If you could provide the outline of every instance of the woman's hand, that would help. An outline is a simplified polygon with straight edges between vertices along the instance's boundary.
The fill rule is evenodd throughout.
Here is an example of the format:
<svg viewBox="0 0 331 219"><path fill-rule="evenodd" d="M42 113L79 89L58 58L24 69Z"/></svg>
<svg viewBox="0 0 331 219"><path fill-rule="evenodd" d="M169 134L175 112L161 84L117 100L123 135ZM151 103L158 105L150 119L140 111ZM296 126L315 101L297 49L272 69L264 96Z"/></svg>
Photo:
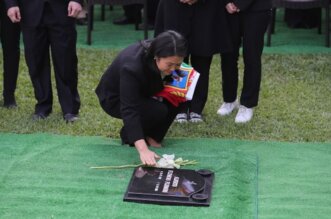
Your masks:
<svg viewBox="0 0 331 219"><path fill-rule="evenodd" d="M145 140L144 139L140 139L135 142L135 146L137 150L139 153L141 162L145 165L151 166L155 166L156 164L156 159L160 158L156 153L148 149L148 147Z"/></svg>

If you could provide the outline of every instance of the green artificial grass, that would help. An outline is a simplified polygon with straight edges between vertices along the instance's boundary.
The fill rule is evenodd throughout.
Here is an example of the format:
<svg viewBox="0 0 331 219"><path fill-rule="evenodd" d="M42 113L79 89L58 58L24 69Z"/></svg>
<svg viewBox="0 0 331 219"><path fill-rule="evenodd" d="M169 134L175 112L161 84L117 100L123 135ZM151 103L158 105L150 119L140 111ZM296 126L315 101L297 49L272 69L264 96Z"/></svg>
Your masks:
<svg viewBox="0 0 331 219"><path fill-rule="evenodd" d="M144 218L166 218L170 217L185 218L257 218L257 164L256 155L252 153L243 153L231 147L231 142L213 142L201 154L201 148L207 145L201 140L193 142L183 140L179 141L169 141L167 147L155 150L160 154L166 154L175 153L177 157L198 161L197 165L184 167L192 169L209 169L215 173L211 205L210 207L165 206L124 202L122 200L134 168L118 170L101 170L89 169L93 166L135 164L139 163L137 153L134 148L119 145L119 141L97 137L75 137L44 134L21 135L11 134L0 134L1 143L0 148L0 218Z"/></svg>
<svg viewBox="0 0 331 219"><path fill-rule="evenodd" d="M331 213L331 186L331 174L329 170L331 155L331 143L292 143L265 141L247 141L210 138L206 139L197 138L185 139L167 139L163 148L155 149L158 154L173 153L177 156L192 160L197 160L200 164L185 167L192 169L209 169L216 172L211 205L207 207L164 206L123 202L122 199L132 173L133 169L115 170L93 170L88 167L93 166L132 164L139 163L137 152L132 148L120 145L118 140L109 139L101 137L80 137L46 134L0 134L0 218L173 218L292 218L312 218L327 219ZM259 181L256 185L256 176Z"/></svg>

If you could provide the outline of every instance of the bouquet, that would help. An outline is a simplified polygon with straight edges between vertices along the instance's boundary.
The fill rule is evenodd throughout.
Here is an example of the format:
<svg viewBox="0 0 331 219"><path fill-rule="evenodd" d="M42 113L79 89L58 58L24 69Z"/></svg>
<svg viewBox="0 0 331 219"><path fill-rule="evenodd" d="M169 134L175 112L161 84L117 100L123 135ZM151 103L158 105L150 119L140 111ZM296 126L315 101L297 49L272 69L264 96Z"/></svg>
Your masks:
<svg viewBox="0 0 331 219"><path fill-rule="evenodd" d="M175 71L172 72L170 80L165 83L164 88L161 92L158 93L154 96L161 97L167 99L170 103L177 107L179 104L188 100L192 100L195 88L200 74L196 71L190 66L184 63L182 63L179 70Z"/></svg>

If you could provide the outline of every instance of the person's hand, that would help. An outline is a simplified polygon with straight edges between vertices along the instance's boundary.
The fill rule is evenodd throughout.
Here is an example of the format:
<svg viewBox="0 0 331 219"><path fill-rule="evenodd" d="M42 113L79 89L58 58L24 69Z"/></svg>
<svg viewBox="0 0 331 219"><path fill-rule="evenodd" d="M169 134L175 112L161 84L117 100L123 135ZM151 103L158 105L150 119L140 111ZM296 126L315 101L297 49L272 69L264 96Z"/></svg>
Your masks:
<svg viewBox="0 0 331 219"><path fill-rule="evenodd" d="M148 149L147 150L139 151L140 158L141 162L145 165L151 166L155 166L156 164L156 159L157 159L161 158L154 152Z"/></svg>
<svg viewBox="0 0 331 219"><path fill-rule="evenodd" d="M145 165L151 166L155 166L156 164L156 159L159 158L160 158L157 154L150 150L149 151L146 141L143 139L139 139L141 140L138 140L134 143L136 148L139 153L141 162Z"/></svg>
<svg viewBox="0 0 331 219"><path fill-rule="evenodd" d="M71 17L76 18L81 11L82 11L82 7L81 4L78 3L74 1L70 1L68 5L68 16Z"/></svg>
<svg viewBox="0 0 331 219"><path fill-rule="evenodd" d="M181 3L192 5L196 3L198 0L180 0Z"/></svg>
<svg viewBox="0 0 331 219"><path fill-rule="evenodd" d="M18 6L14 6L14 7L9 8L7 12L7 14L10 19L13 23L17 23L21 21L21 17L20 10Z"/></svg>
<svg viewBox="0 0 331 219"><path fill-rule="evenodd" d="M226 5L226 9L228 13L232 14L240 11L238 7L237 9L237 6L233 3L229 3Z"/></svg>

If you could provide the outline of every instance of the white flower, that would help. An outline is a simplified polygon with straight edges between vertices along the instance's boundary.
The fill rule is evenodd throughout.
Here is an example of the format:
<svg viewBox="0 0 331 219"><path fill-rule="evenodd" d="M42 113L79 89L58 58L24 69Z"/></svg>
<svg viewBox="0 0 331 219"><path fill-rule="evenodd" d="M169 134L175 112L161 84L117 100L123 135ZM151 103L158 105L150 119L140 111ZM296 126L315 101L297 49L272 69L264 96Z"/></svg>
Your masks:
<svg viewBox="0 0 331 219"><path fill-rule="evenodd" d="M156 165L157 167L164 168L175 168L179 169L180 167L180 165L175 163L174 159L175 157L175 155L173 154L169 155L165 154L163 154L161 159L159 159Z"/></svg>

